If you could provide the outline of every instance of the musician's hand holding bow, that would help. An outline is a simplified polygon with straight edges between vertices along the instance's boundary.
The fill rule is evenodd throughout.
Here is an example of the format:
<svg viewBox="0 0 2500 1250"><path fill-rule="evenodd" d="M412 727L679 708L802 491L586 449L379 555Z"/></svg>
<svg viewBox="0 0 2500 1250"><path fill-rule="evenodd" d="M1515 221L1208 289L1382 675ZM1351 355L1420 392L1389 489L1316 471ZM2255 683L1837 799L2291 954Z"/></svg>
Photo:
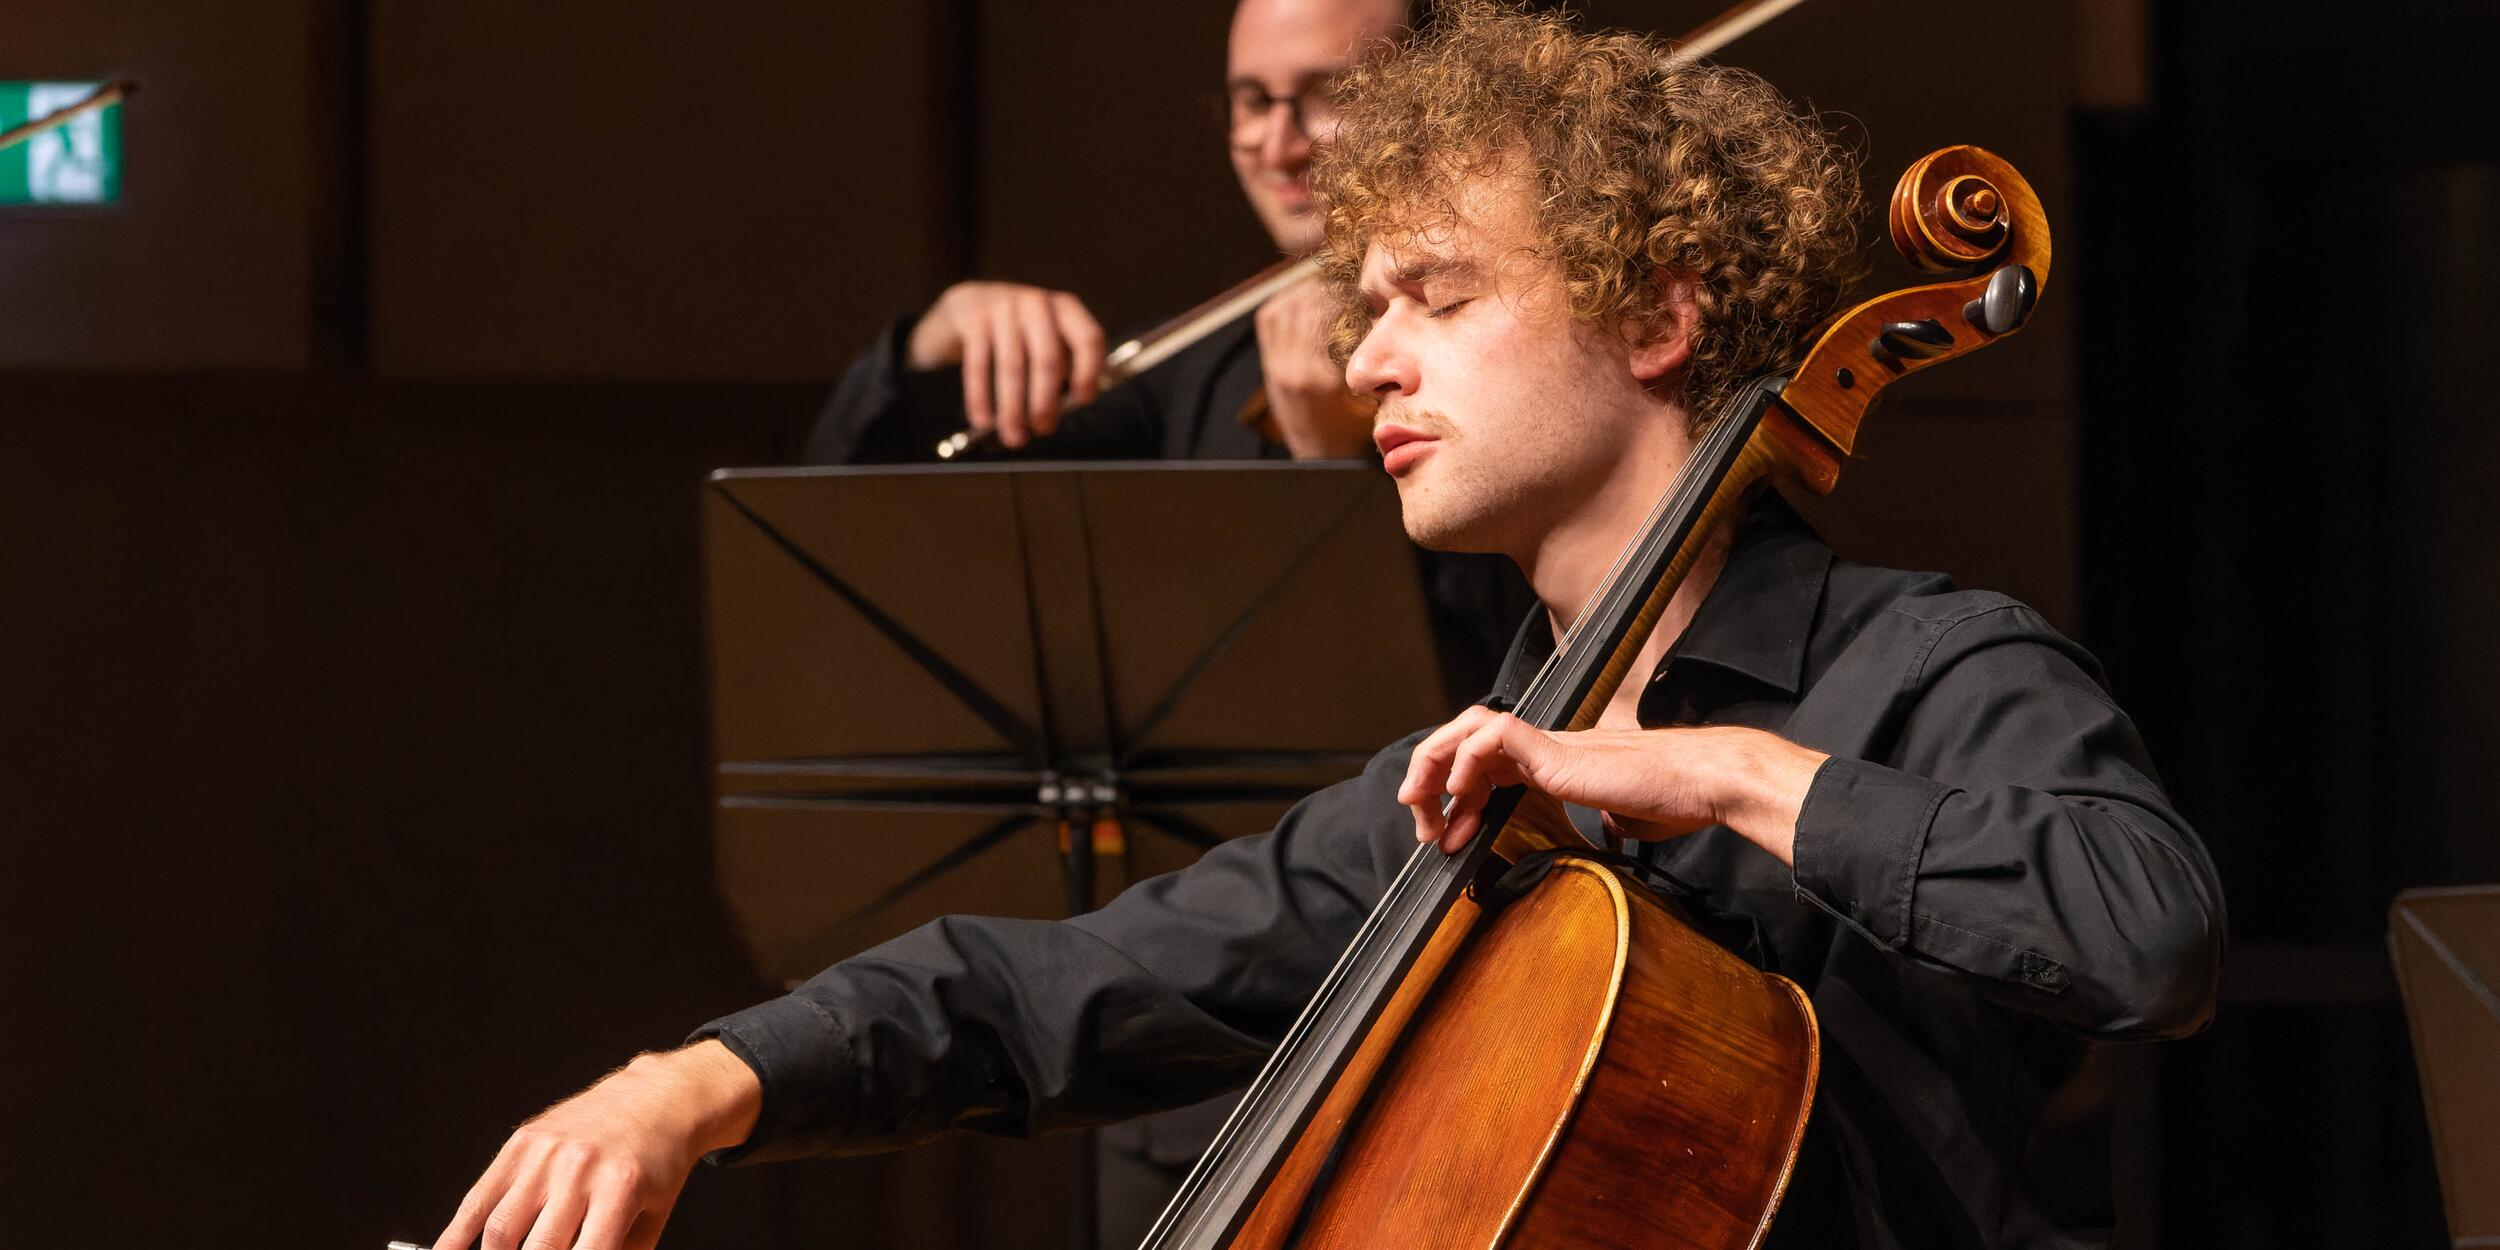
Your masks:
<svg viewBox="0 0 2500 1250"><path fill-rule="evenodd" d="M557 1104L515 1131L434 1244L435 1250L463 1250L475 1243L487 1250L646 1250L655 1243L695 1163L707 1152L743 1143L751 1133L762 1102L760 1085L751 1069L718 1041L706 1041L674 1052L641 1056L576 1096Z"/></svg>
<svg viewBox="0 0 2500 1250"><path fill-rule="evenodd" d="M1796 818L1816 772L1827 757L1764 731L1730 726L1545 732L1514 716L1477 706L1436 731L1415 748L1398 800L1414 809L1418 841L1434 841L1455 853L1477 832L1483 808L1493 788L1522 783L1555 799L1605 811L1609 828L1619 836L1650 840L1681 836L1722 823L1786 863L1792 862ZM1442 795L1453 797L1446 815Z"/></svg>
<svg viewBox="0 0 2500 1250"><path fill-rule="evenodd" d="M905 364L916 371L961 365L967 421L974 430L996 428L1000 444L1012 449L1055 431L1064 408L1091 402L1099 393L1106 350L1104 332L1092 314L1070 293L1011 283L972 281L950 286L916 323L905 346Z"/></svg>
<svg viewBox="0 0 2500 1250"><path fill-rule="evenodd" d="M1270 413L1286 447L1296 460L1354 458L1371 454L1373 402L1348 390L1344 370L1327 355L1326 331L1334 315L1334 306L1318 281L1302 281L1266 300L1254 316Z"/></svg>

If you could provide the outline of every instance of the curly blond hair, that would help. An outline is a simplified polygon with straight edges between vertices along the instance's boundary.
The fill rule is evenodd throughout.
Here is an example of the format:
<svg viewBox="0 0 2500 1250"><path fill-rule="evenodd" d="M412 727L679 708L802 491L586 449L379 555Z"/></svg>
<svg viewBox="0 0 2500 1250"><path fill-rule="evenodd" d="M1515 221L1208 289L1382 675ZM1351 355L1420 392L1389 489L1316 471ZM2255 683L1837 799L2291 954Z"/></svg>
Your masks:
<svg viewBox="0 0 2500 1250"><path fill-rule="evenodd" d="M1642 337L1664 328L1661 275L1691 280L1698 319L1680 396L1698 431L1747 380L1793 367L1814 331L1859 273L1855 157L1822 125L1752 73L1698 61L1676 66L1660 40L1626 33L1584 34L1558 16L1531 13L1503 0L1453 0L1438 7L1427 31L1405 46L1384 48L1349 72L1337 89L1338 128L1314 158L1312 186L1326 216L1321 266L1340 308L1330 344L1342 364L1370 326L1355 288L1365 251L1375 239L1406 237L1456 216L1453 193L1466 180L1512 170L1526 170L1537 192L1537 252L1558 268L1577 319Z"/></svg>

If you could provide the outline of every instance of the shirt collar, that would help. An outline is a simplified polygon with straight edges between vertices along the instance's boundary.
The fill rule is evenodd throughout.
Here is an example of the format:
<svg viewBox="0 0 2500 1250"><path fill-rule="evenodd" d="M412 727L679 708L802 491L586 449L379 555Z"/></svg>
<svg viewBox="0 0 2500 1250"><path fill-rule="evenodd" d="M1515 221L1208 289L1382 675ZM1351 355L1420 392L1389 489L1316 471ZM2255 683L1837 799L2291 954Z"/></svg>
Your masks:
<svg viewBox="0 0 2500 1250"><path fill-rule="evenodd" d="M1691 665L1705 665L1740 675L1794 697L1803 684L1808 641L1823 595L1833 553L1775 490L1763 490L1751 506L1721 572L1689 626L1671 650L1657 680ZM1540 606L1521 624L1489 701L1511 707L1554 650L1555 642L1547 615Z"/></svg>

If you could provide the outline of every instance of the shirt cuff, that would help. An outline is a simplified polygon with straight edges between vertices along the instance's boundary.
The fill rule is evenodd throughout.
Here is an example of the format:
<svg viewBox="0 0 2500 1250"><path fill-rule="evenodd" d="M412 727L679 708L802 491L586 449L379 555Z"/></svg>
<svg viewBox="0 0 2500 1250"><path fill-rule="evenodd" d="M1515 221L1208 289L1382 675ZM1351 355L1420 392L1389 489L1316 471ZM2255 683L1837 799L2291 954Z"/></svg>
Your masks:
<svg viewBox="0 0 2500 1250"><path fill-rule="evenodd" d="M907 355L909 341L927 310L923 309L900 316L886 329L874 349L879 354L882 377L899 378L909 371Z"/></svg>
<svg viewBox="0 0 2500 1250"><path fill-rule="evenodd" d="M869 416L887 411L903 400L907 377L906 346L921 314L907 314L886 328L863 357L858 392L845 407L848 412ZM865 426L845 431L855 444L866 437Z"/></svg>
<svg viewBox="0 0 2500 1250"><path fill-rule="evenodd" d="M1793 877L1801 895L1887 949L1900 949L1909 941L1915 880L1933 819L1951 787L1867 762L1832 756L1818 770L1800 809L1792 852Z"/></svg>
<svg viewBox="0 0 2500 1250"><path fill-rule="evenodd" d="M744 1144L706 1155L714 1165L740 1162L787 1138L821 1134L848 1121L853 1101L850 1035L828 1011L814 1001L794 995L776 999L705 1024L688 1037L688 1044L716 1038L757 1074L762 1093L756 1127Z"/></svg>

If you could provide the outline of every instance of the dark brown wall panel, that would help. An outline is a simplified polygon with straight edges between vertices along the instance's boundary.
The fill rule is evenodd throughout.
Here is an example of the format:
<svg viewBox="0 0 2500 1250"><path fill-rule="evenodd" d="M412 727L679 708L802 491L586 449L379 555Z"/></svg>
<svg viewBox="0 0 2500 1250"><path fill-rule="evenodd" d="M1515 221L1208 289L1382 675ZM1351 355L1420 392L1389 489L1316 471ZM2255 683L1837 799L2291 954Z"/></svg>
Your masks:
<svg viewBox="0 0 2500 1250"><path fill-rule="evenodd" d="M980 275L1072 289L1113 329L1150 323L1204 299L1275 259L1274 249L1243 200L1208 101L1222 90L1230 4L1115 0L1097 4L982 4Z"/></svg>
<svg viewBox="0 0 2500 1250"><path fill-rule="evenodd" d="M924 293L947 206L933 202L938 153L924 88L932 69L935 4L870 5L741 0L699 6L569 0L524 5L380 0L372 12L373 336L375 365L391 375L785 379L829 376L895 307Z"/></svg>
<svg viewBox="0 0 2500 1250"><path fill-rule="evenodd" d="M0 366L129 369L217 367L292 368L305 363L307 248L312 185L309 0L240 0L212 5L148 3L143 0L39 0L8 6L0 49L0 80L137 79L143 91L122 109L126 173L121 204L88 208L0 209Z"/></svg>

